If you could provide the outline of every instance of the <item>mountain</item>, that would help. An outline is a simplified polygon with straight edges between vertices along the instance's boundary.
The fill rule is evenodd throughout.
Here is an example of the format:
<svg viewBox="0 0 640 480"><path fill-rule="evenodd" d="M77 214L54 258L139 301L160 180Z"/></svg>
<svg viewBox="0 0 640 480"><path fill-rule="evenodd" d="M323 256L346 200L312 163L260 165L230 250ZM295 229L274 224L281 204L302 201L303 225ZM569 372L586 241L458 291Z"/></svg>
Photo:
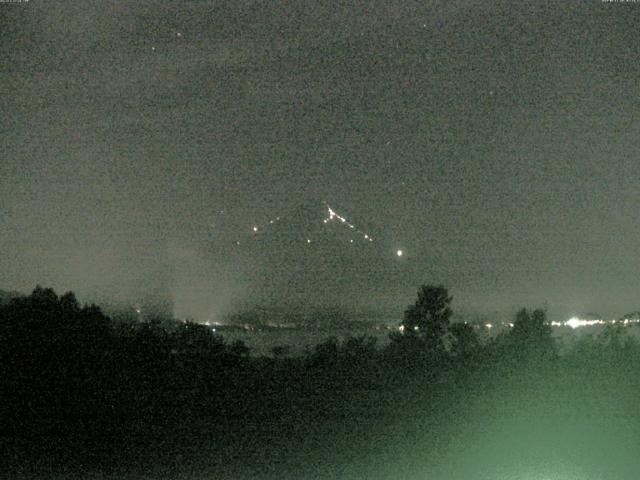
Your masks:
<svg viewBox="0 0 640 480"><path fill-rule="evenodd" d="M322 201L305 202L285 214L270 219L261 225L254 225L251 230L238 244L236 254L251 284L249 295L252 301L259 303L281 302L307 304L325 307L341 306L347 308L380 306L388 304L388 295L406 283L402 277L406 269L405 263L396 257L389 246L336 208ZM408 290L411 295L416 286L413 281Z"/></svg>
<svg viewBox="0 0 640 480"><path fill-rule="evenodd" d="M248 305L239 309L225 318L225 323L246 327L249 326L255 328L275 327L304 328L318 330L329 329L333 331L340 330L351 330L369 326L374 323L379 324L384 323L384 319L367 311L352 309L342 306L319 306L307 304L282 303L270 304Z"/></svg>

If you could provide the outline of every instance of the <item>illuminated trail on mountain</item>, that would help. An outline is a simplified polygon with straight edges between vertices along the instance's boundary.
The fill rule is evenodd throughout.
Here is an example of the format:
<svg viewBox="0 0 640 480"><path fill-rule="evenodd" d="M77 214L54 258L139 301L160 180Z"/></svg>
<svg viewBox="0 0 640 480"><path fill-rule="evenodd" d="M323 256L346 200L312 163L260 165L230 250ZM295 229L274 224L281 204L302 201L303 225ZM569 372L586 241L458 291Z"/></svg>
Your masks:
<svg viewBox="0 0 640 480"><path fill-rule="evenodd" d="M345 219L345 218L340 215L328 205L326 205L329 215L330 216L322 221L326 224L331 221L332 221L336 218L346 225L351 229L355 230L359 235L363 237L363 239L368 241L373 242L373 238L366 233L358 229L352 224Z"/></svg>
<svg viewBox="0 0 640 480"><path fill-rule="evenodd" d="M305 226L301 228L296 227L301 218L301 209L273 217L263 222L249 225L242 237L236 238L234 243L238 247L245 245L251 245L253 241L269 236L272 229L278 228L278 235L289 229L291 222L292 232L298 235L289 235L286 242L290 247L299 242L310 248L322 244L319 237L334 236L334 240L355 247L374 244L374 236L357 226L326 202L317 202L318 209L314 211L313 207L305 213L302 209L302 215L305 219ZM384 241L381 245L377 235L376 237L377 250L382 254L394 258L396 262L406 262L407 253L401 245L391 245ZM322 233L326 229L327 234Z"/></svg>
<svg viewBox="0 0 640 480"><path fill-rule="evenodd" d="M365 241L370 242L374 241L373 237L368 233L358 228L326 203L324 203L326 210L326 216L322 221L324 225L328 225L331 222L337 221L354 232L354 236L360 237ZM269 227L286 219L286 215L285 215L272 218L262 225L254 224L251 228L252 235L258 235L267 231ZM311 243L313 239L305 238L306 243ZM354 239L350 239L350 243L354 243ZM234 243L241 245L239 240Z"/></svg>

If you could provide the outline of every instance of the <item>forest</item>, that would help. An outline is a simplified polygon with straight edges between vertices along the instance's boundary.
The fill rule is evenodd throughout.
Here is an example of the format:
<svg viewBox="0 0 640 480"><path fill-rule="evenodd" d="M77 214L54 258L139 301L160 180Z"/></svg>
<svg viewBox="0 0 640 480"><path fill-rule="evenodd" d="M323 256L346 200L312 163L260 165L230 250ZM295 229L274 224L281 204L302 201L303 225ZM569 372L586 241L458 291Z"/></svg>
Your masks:
<svg viewBox="0 0 640 480"><path fill-rule="evenodd" d="M228 341L205 326L188 322L118 322L108 317L96 305L81 305L72 292L59 296L51 289L38 287L29 295L10 299L0 307L0 403L2 463L10 478L306 478L562 478L567 475L583 478L630 478L639 465L635 452L640 424L634 414L639 393L640 346L628 327L609 326L596 335L583 335L560 350L542 309L523 309L516 314L512 330L482 342L475 329L463 323L451 323L451 297L443 286L422 285L415 303L406 309L400 330L392 334L389 344L380 348L372 337L360 336L341 341L330 337L301 356L290 356L285 348L267 356L253 356L245 343Z"/></svg>

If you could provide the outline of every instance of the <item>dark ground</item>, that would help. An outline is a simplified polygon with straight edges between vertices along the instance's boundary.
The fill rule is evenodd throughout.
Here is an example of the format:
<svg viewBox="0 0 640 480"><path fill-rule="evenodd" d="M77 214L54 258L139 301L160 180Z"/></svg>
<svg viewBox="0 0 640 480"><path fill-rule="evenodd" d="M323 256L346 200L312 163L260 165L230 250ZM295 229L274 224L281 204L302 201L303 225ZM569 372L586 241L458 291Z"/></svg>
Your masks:
<svg viewBox="0 0 640 480"><path fill-rule="evenodd" d="M330 479L491 479L536 478L632 479L639 469L640 417L638 413L640 349L621 329L611 329L594 339L586 337L560 356L554 349L541 348L541 340L503 337L470 350L429 355L403 343L380 350L363 338L341 343L328 341L300 358L254 358L237 344L226 344L201 327L186 324L171 330L152 324L117 326L96 309L80 307L62 298L47 297L46 291L0 308L2 323L2 447L5 478Z"/></svg>

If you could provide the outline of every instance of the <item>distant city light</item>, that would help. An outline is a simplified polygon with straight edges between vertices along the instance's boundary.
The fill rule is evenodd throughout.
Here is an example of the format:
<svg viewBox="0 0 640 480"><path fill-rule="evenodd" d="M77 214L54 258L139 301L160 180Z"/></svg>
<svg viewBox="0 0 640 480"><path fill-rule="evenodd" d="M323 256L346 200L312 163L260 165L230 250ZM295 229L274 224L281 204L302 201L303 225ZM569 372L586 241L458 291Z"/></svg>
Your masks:
<svg viewBox="0 0 640 480"><path fill-rule="evenodd" d="M403 251L401 250L397 250L396 255L399 257L403 256Z"/></svg>
<svg viewBox="0 0 640 480"><path fill-rule="evenodd" d="M640 319L632 319L626 318L618 320L614 319L610 320L596 319L581 319L577 317L573 317L563 322L559 322L555 321L551 322L551 326L567 326L573 329L581 327L597 325L612 325L621 324L623 325L636 324L640 322Z"/></svg>
<svg viewBox="0 0 640 480"><path fill-rule="evenodd" d="M258 231L258 227L256 226L254 226L253 229L254 232L257 232Z"/></svg>
<svg viewBox="0 0 640 480"><path fill-rule="evenodd" d="M600 319L588 320L581 319L577 317L573 317L565 322L565 325L570 327L574 329L579 327L596 325L608 323L615 324L617 320L611 320L610 322L606 322Z"/></svg>

